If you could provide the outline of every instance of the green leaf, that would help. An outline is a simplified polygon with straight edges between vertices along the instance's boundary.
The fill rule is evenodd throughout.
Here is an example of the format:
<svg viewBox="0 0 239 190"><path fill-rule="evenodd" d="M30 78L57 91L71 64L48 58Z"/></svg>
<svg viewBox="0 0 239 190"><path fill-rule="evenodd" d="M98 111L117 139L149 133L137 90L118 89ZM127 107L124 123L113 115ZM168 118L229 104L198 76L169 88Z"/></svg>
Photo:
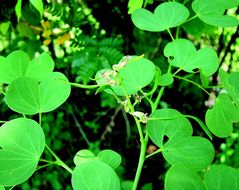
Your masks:
<svg viewBox="0 0 239 190"><path fill-rule="evenodd" d="M131 14L137 9L140 8L142 8L143 2L143 0L129 0L128 5L129 8L128 13Z"/></svg>
<svg viewBox="0 0 239 190"><path fill-rule="evenodd" d="M177 39L167 44L164 50L164 55L168 58L168 62L172 65L181 69L187 72L193 72L194 69L199 69L202 73L202 74L206 76L210 76L215 73L218 67L218 62L219 64L218 58L216 53L213 49L208 47L200 49L201 50L196 51L196 49L193 43L188 40L184 39Z"/></svg>
<svg viewBox="0 0 239 190"><path fill-rule="evenodd" d="M184 22L186 21L189 16L189 12L187 8L183 5L179 3L175 2L165 2L156 7L154 14L149 11L145 9L138 9L133 12L132 16L132 20L136 27L143 30L154 32L158 32L163 31L170 28L176 27L180 25Z"/></svg>
<svg viewBox="0 0 239 190"><path fill-rule="evenodd" d="M98 160L92 160L78 165L74 170L72 176L72 185L74 190L83 190L81 189L88 190L120 190L120 182L118 177L114 170L109 166L103 162Z"/></svg>
<svg viewBox="0 0 239 190"><path fill-rule="evenodd" d="M5 190L4 186L0 185L0 190Z"/></svg>
<svg viewBox="0 0 239 190"><path fill-rule="evenodd" d="M166 176L165 186L165 190L176 190L174 189L181 190L205 190L205 186L201 178L195 170L193 170L190 166L184 165L174 165L167 171Z"/></svg>
<svg viewBox="0 0 239 190"><path fill-rule="evenodd" d="M11 24L11 22L9 21L5 22L2 22L0 25L0 32L4 35L6 35L8 32L9 28Z"/></svg>
<svg viewBox="0 0 239 190"><path fill-rule="evenodd" d="M237 7L239 4L239 0L225 0L227 1L223 0L211 0L215 2L216 5L217 3L217 5L222 7L226 9Z"/></svg>
<svg viewBox="0 0 239 190"><path fill-rule="evenodd" d="M113 81L116 81L116 84L111 85L111 89L107 89L105 90L107 93L114 94L114 93L119 96L125 96L125 91L121 88L123 87L128 95L131 95L136 93L141 89L151 83L151 82L154 78L155 72L155 66L150 60L143 58L133 57L126 65L117 72L112 70L106 69L98 71L96 75L96 80L97 84L102 85L110 84L112 80ZM113 75L117 75L118 76L113 76ZM117 82L119 83L121 84L117 84Z"/></svg>
<svg viewBox="0 0 239 190"><path fill-rule="evenodd" d="M21 17L22 13L21 9L22 5L22 0L17 0L17 3L15 7L15 11L17 16L17 20L19 21Z"/></svg>
<svg viewBox="0 0 239 190"><path fill-rule="evenodd" d="M209 166L212 161L213 161L214 155L214 150L213 146L210 141L204 138L200 137L189 137L187 138L183 138L176 141L170 141L166 143L162 150L163 155L166 160L171 164L173 165L180 164L189 165L195 170L201 170Z"/></svg>
<svg viewBox="0 0 239 190"><path fill-rule="evenodd" d="M202 21L208 24L219 27L230 27L237 26L239 23L239 21L234 17L228 16L223 14L225 10L226 6L230 6L229 4L225 5L227 4L217 2L218 0L209 1L207 0L195 0L192 4L192 8L194 11Z"/></svg>
<svg viewBox="0 0 239 190"><path fill-rule="evenodd" d="M204 178L205 184L208 190L216 190L214 189L221 190L238 190L239 188L239 171L234 168L224 165L212 165L206 173Z"/></svg>
<svg viewBox="0 0 239 190"><path fill-rule="evenodd" d="M169 139L168 142L172 141L176 141L182 139L183 139L192 135L192 127L190 123L187 118L184 117L181 113L176 110L167 108L163 109L159 109L154 111L150 116L146 126L146 131L147 129L150 138L157 146L162 147L165 142L163 142L166 135Z"/></svg>
<svg viewBox="0 0 239 190"><path fill-rule="evenodd" d="M214 107L206 112L206 124L211 132L216 136L219 137L223 138L228 136L232 133L233 129L232 123L235 122L239 122L239 110L232 101L228 94L227 94L223 93L225 94L220 94L217 98Z"/></svg>
<svg viewBox="0 0 239 190"><path fill-rule="evenodd" d="M30 0L30 3L37 9L41 16L43 15L44 5L43 6L43 1L41 0Z"/></svg>
<svg viewBox="0 0 239 190"><path fill-rule="evenodd" d="M27 76L41 81L42 80L48 76L52 71L53 73L54 67L54 62L50 55L46 54L48 53L43 53L38 56L38 57L34 59L29 63L28 67L24 76Z"/></svg>
<svg viewBox="0 0 239 190"><path fill-rule="evenodd" d="M94 153L89 150L85 149L81 149L83 150L78 151L74 157L74 159L73 160L76 166L84 162L91 161L89 160L94 160L98 159Z"/></svg>
<svg viewBox="0 0 239 190"><path fill-rule="evenodd" d="M26 76L39 80L43 79L53 71L54 67L54 62L51 57L47 54L46 53L42 53L39 57L35 58L31 62L29 56L24 52L20 50L16 50L9 54L6 58L2 57L0 59L0 81L4 83L8 84L15 79L19 77Z"/></svg>
<svg viewBox="0 0 239 190"><path fill-rule="evenodd" d="M148 183L144 185L143 186L141 189L142 190L153 190L153 186L152 183Z"/></svg>
<svg viewBox="0 0 239 190"><path fill-rule="evenodd" d="M174 80L172 74L171 73L167 73L165 74L164 74L159 77L159 81L158 85L163 86L167 86L172 84Z"/></svg>
<svg viewBox="0 0 239 190"><path fill-rule="evenodd" d="M9 186L16 185L22 183L28 179L35 171L38 164L39 159L44 149L45 145L45 139L43 131L39 124L34 121L30 119L22 118L18 118L5 123L0 128L0 147L3 149L0 149L0 184L5 186Z"/></svg>
<svg viewBox="0 0 239 190"><path fill-rule="evenodd" d="M121 190L132 190L133 185L133 181L122 181L121 184Z"/></svg>
<svg viewBox="0 0 239 190"><path fill-rule="evenodd" d="M200 79L203 87L206 88L209 86L210 81L209 77L206 76L201 73L200 74Z"/></svg>
<svg viewBox="0 0 239 190"><path fill-rule="evenodd" d="M100 160L105 163L109 165L111 168L115 169L120 165L121 161L122 160L120 155L116 152L112 150L103 150L99 152L97 156L99 159Z"/></svg>
<svg viewBox="0 0 239 190"><path fill-rule="evenodd" d="M46 77L43 81L39 82L35 79L27 77L22 77L18 78L11 82L6 93L6 102L9 108L15 111L23 114L32 115L38 113L50 112L58 107L66 101L70 94L71 87L68 83L68 79L61 73L57 72L53 72Z"/></svg>

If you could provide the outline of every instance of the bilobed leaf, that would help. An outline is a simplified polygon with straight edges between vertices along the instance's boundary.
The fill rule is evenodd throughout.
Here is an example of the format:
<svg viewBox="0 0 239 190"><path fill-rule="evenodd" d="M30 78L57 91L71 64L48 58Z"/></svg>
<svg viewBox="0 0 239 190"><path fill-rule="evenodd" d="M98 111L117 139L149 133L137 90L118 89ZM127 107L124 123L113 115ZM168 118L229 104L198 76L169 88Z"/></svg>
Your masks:
<svg viewBox="0 0 239 190"><path fill-rule="evenodd" d="M142 8L143 2L143 0L129 0L128 5L129 8L128 13L131 14L137 9Z"/></svg>
<svg viewBox="0 0 239 190"><path fill-rule="evenodd" d="M156 7L154 14L149 11L145 9L138 9L132 13L132 20L136 27L143 30L154 32L158 32L181 25L182 23L186 21L189 16L189 12L187 8L183 5L179 3L175 2L165 2Z"/></svg>
<svg viewBox="0 0 239 190"><path fill-rule="evenodd" d="M180 164L189 165L195 170L201 170L209 166L213 160L214 156L214 150L213 146L210 141L204 138L200 137L187 137L189 138L184 138L180 140L174 141L170 141L164 145L162 152L164 157L169 163L173 165Z"/></svg>
<svg viewBox="0 0 239 190"><path fill-rule="evenodd" d="M85 149L81 149L83 150L78 151L74 157L74 159L73 160L76 166L84 162L86 162L92 160L96 160L98 159L94 153L89 150Z"/></svg>
<svg viewBox="0 0 239 190"><path fill-rule="evenodd" d="M234 17L228 16L223 14L226 8L236 5L235 2L228 3L228 4L218 0L214 0L210 1L206 0L194 0L194 2L192 4L192 8L201 20L208 24L219 27L230 27L237 26L239 23L239 21Z"/></svg>
<svg viewBox="0 0 239 190"><path fill-rule="evenodd" d="M216 190L214 189L221 190L226 190L224 189L233 190L238 190L239 188L239 171L229 166L223 165L212 165L206 173L204 177L205 184L208 190Z"/></svg>
<svg viewBox="0 0 239 190"><path fill-rule="evenodd" d="M218 67L219 63L218 58L216 53L213 49L208 47L200 49L201 50L196 51L196 49L193 43L188 40L184 39L177 39L167 44L164 50L164 55L168 58L168 62L172 65L181 69L187 72L193 72L194 69L199 69L202 73L202 74L206 76L210 76L215 73Z"/></svg>
<svg viewBox="0 0 239 190"><path fill-rule="evenodd" d="M233 129L233 125L232 127L233 122L239 122L239 110L235 105L229 95L224 93L219 95L216 100L214 107L206 112L206 124L211 132L216 136L219 137L223 138L228 136L232 133Z"/></svg>
<svg viewBox="0 0 239 190"><path fill-rule="evenodd" d="M52 72L54 73L49 74L45 79L40 82L35 79L27 77L20 77L11 82L6 93L6 102L9 108L17 112L29 115L32 115L38 113L42 113L51 111L55 109L59 106L66 101L70 94L70 86L67 82L68 80L62 73L56 72Z"/></svg>
<svg viewBox="0 0 239 190"><path fill-rule="evenodd" d="M43 79L53 71L54 67L54 62L50 56L48 54L44 53L40 54L40 56L36 58L31 61L30 60L29 56L24 52L20 50L16 50L9 54L6 58L2 57L0 57L0 81L4 83L8 84L15 79L19 77L27 76L38 80L42 80Z"/></svg>
<svg viewBox="0 0 239 190"><path fill-rule="evenodd" d="M111 80L117 80L121 83L119 84L113 85L109 88L105 90L106 92L112 94L114 93L119 96L125 96L125 91L121 88L123 87L128 95L131 95L138 92L141 89L151 83L151 82L154 78L155 72L155 66L150 60L143 58L139 58L135 57L135 60L130 61L122 68L118 71L117 76L111 76ZM96 76L96 80L97 84L104 85L108 83L110 81L107 81L104 77L106 72L113 72L113 70L105 69L97 72Z"/></svg>
<svg viewBox="0 0 239 190"><path fill-rule="evenodd" d="M72 177L72 185L74 190L83 190L81 189L88 190L120 190L120 182L118 177L114 170L109 166L103 162L98 160L94 160L86 162L85 162L81 164L77 165L73 172Z"/></svg>
<svg viewBox="0 0 239 190"><path fill-rule="evenodd" d="M168 142L172 141L176 141L180 139L183 139L192 135L192 127L190 123L187 118L186 118L179 112L177 110L165 108L166 109L160 109L156 110L151 114L147 123L146 128L149 134L150 139L158 146L162 148L164 139L167 136L169 138Z"/></svg>
<svg viewBox="0 0 239 190"><path fill-rule="evenodd" d="M36 169L39 159L44 149L45 145L45 139L43 131L39 125L39 124L34 121L30 119L22 118L18 118L5 123L0 128L0 148L1 146L0 153L0 184L6 186L11 186L19 184L25 181L33 174Z"/></svg>
<svg viewBox="0 0 239 190"><path fill-rule="evenodd" d="M120 165L121 161L122 160L120 155L116 152L112 150L103 150L99 152L97 156L98 159L107 164L113 169L115 169Z"/></svg>
<svg viewBox="0 0 239 190"><path fill-rule="evenodd" d="M166 175L165 186L165 190L176 190L174 189L183 190L205 190L205 186L201 178L197 172L194 169L187 165L180 164L172 166L167 172Z"/></svg>
<svg viewBox="0 0 239 190"><path fill-rule="evenodd" d="M41 16L43 15L43 9L44 9L43 5L43 1L41 0L30 0L30 3L37 9Z"/></svg>
<svg viewBox="0 0 239 190"><path fill-rule="evenodd" d="M52 71L53 73L54 67L54 62L50 55L46 54L48 53L43 53L38 56L38 57L34 59L30 62L26 71L25 76L27 76L41 81L42 80L48 76Z"/></svg>

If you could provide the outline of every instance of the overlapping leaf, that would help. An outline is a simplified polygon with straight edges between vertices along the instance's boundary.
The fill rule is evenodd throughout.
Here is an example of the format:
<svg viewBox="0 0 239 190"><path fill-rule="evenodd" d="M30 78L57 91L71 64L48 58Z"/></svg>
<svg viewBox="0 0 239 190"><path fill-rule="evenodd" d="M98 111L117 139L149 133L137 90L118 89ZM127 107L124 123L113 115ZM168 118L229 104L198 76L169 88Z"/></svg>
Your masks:
<svg viewBox="0 0 239 190"><path fill-rule="evenodd" d="M79 190L83 189L88 190L96 190L94 189L101 190L120 190L120 182L118 177L114 170L109 166L103 162L99 160L90 160L92 161L85 162L81 164L77 165L73 172L72 177L72 185L74 190Z"/></svg>
<svg viewBox="0 0 239 190"><path fill-rule="evenodd" d="M153 112L150 116L146 126L150 139L158 146L161 148L164 157L167 161L173 165L180 164L190 165L195 170L201 170L209 165L212 161L214 157L214 149L211 143L207 139L200 137L192 137L192 128L190 123L184 115L177 111L172 109L160 109ZM164 139L168 139L166 143Z"/></svg>
<svg viewBox="0 0 239 190"><path fill-rule="evenodd" d="M106 150L108 149L104 150L103 150L99 152L97 156L99 160L105 163L111 167L113 169L115 169L120 165L121 161L121 156L116 152L112 150Z"/></svg>
<svg viewBox="0 0 239 190"><path fill-rule="evenodd" d="M35 58L31 62L29 56L24 52L20 50L16 50L18 51L14 51L5 58L4 57L0 57L0 81L4 83L8 84L15 79L19 77L25 76L40 80L44 79L45 77L53 71L54 67L54 62L51 57L47 54L46 53L42 53L39 57Z"/></svg>
<svg viewBox="0 0 239 190"><path fill-rule="evenodd" d="M34 172L37 166L40 157L44 149L45 145L45 139L43 131L39 125L34 121L29 119L23 118L18 118L20 119L15 119L11 121L7 122L0 127L0 148L1 146L0 153L0 185L9 186L17 185L27 180Z"/></svg>
<svg viewBox="0 0 239 190"><path fill-rule="evenodd" d="M112 75L107 73L112 73L117 71L109 70L103 70L99 71L96 75L97 83L101 85L109 84L110 86L111 81L115 81L117 83L112 85L111 86L111 87L105 90L107 92L112 94L114 93L119 96L125 96L125 93L126 92L129 95L136 93L141 89L149 84L154 79L155 71L155 66L150 60L143 58L137 59L130 61L122 68L117 72L117 76L113 76ZM125 91L121 88L125 88Z"/></svg>
<svg viewBox="0 0 239 190"><path fill-rule="evenodd" d="M201 178L198 173L189 166L179 164L173 166L167 171L165 183L165 190L173 190L177 189L188 190L205 190L205 186Z"/></svg>
<svg viewBox="0 0 239 190"><path fill-rule="evenodd" d="M212 1L204 0L194 0L194 1L192 4L192 8L199 18L204 22L211 25L220 27L230 27L237 26L239 23L239 21L234 17L229 16L227 15L223 15L225 9L236 6L238 2L234 1L228 1L228 2L220 0L210 0Z"/></svg>
<svg viewBox="0 0 239 190"><path fill-rule="evenodd" d="M232 190L238 190L239 188L239 171L234 168L224 165L212 165L206 173L204 179L207 190L216 190L214 189L221 190L227 190L225 189Z"/></svg>
<svg viewBox="0 0 239 190"><path fill-rule="evenodd" d="M11 82L6 93L6 102L9 107L13 110L20 113L32 115L38 113L42 113L51 111L55 109L61 105L69 97L70 93L70 85L67 83L68 79L61 73L57 72L53 72L48 75L45 79L40 82L35 79L27 77L22 77L18 78Z"/></svg>
<svg viewBox="0 0 239 190"><path fill-rule="evenodd" d="M233 129L233 125L232 127L233 122L239 122L239 110L235 105L229 95L224 93L219 95L216 100L214 107L206 112L206 123L209 129L215 136L223 138L228 136L232 133Z"/></svg>
<svg viewBox="0 0 239 190"><path fill-rule="evenodd" d="M132 16L132 20L136 27L143 30L154 32L158 32L181 25L182 23L186 21L189 16L189 12L187 8L183 5L179 3L175 2L165 2L156 7L156 8L153 13L145 9L138 9L133 12Z"/></svg>
<svg viewBox="0 0 239 190"><path fill-rule="evenodd" d="M196 49L193 43L188 40L184 39L177 39L167 44L164 50L164 55L167 57L170 64L183 70L187 72L193 72L194 69L199 69L202 74L206 76L210 76L215 73L218 68L218 58L216 53L213 49L208 47L200 49L201 50L196 51Z"/></svg>

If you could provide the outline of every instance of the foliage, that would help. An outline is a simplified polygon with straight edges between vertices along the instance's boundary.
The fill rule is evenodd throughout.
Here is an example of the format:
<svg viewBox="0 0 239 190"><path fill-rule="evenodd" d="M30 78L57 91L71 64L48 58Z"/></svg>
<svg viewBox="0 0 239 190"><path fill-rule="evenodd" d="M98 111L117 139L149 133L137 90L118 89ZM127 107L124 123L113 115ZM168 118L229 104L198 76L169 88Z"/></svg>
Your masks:
<svg viewBox="0 0 239 190"><path fill-rule="evenodd" d="M65 189L71 189L69 179L73 189L107 189L111 190L128 189L136 190L140 186L144 189L153 189L152 183L140 184L140 177L144 170L144 165L151 160L165 160L164 188L167 190L180 188L185 189L238 189L238 172L234 167L212 162L218 149L214 139L229 138L235 130L233 124L239 122L239 101L238 72L226 72L220 58L215 48L186 33L194 33L190 28L197 22L203 24L205 29L196 31L196 35L206 32L210 25L215 27L238 27L239 22L236 17L229 15L224 11L239 6L239 1L226 2L219 0L208 1L203 0L168 2L161 2L155 9L153 1L129 1L129 11L132 21L136 27L135 31L136 37L149 35L149 44L157 39L142 31L153 32L161 32L155 48L153 47L146 52L147 47L137 47L137 52L145 50L138 55L133 52L123 57L123 47L128 39L125 35L115 34L110 37L93 15L89 5L72 0L61 3L67 7L62 10L57 2L31 1L27 2L18 0L16 6L8 8L10 18L16 11L17 22L4 22L0 27L3 38L16 36L14 40L2 45L2 54L0 61L1 104L3 105L1 116L3 120L0 129L0 189L12 188L28 180L34 172L41 169L51 173L47 178L55 189L60 189L59 176L69 177ZM202 101L209 100L210 106L202 111L205 116L193 116L196 105L190 105L191 116L183 109L180 101L179 106L174 106L173 101L179 102L180 97L185 97L185 102L190 100L182 89L186 89L196 97L199 90L204 93ZM133 166L122 168L130 160L130 156L124 155L124 147L128 152L139 151L133 137L137 137L140 151L135 176L133 182L126 174L133 170ZM118 146L122 149L120 154L112 150L106 139L109 134L114 138L115 132L120 132ZM120 110L126 126L126 141L122 137L122 129L113 128L119 125L116 119ZM59 166L65 169L67 173L53 171L52 166ZM104 129L104 115L108 116L110 121ZM108 94L108 96L91 96L92 89L97 94ZM147 4L154 7L154 14L146 8ZM23 183L23 189L31 189L28 183ZM69 129L63 131L62 124L67 123ZM90 137L93 128L93 133L100 134L95 138ZM68 153L65 159L63 154L58 154L63 150ZM72 120L77 128L70 129ZM35 188L45 188L35 182ZM175 98L167 100L171 92ZM70 86L86 90L74 90ZM66 148L62 140L70 145ZM193 128L200 125L201 129ZM26 17L32 13L32 18ZM4 106L10 108L4 111ZM220 81L216 79L218 74ZM113 109L113 115L109 115Z"/></svg>

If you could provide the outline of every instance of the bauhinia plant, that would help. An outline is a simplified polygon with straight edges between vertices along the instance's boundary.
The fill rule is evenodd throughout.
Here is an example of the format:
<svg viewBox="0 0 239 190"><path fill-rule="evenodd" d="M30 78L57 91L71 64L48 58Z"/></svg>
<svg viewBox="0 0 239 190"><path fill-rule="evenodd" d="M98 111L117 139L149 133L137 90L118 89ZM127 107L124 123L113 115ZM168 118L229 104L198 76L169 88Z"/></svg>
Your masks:
<svg viewBox="0 0 239 190"><path fill-rule="evenodd" d="M185 5L188 1L184 0L184 3L172 2L161 3L153 12L141 8L136 10L132 13L132 20L136 27L142 30L153 32L167 31L172 40L164 47L164 55L168 60L168 68L166 73L162 73L159 67L143 55L137 56L126 56L116 65L109 69L99 70L95 77L96 85L85 85L69 82L66 76L62 73L54 71L54 62L48 54L44 53L31 61L25 52L18 50L11 53L6 57L0 57L0 82L8 86L0 92L5 96L5 102L10 109L23 115L22 117L8 121L0 121L3 125L0 128L0 189L13 187L26 181L38 168L54 164L63 167L72 175L72 186L74 190L121 190L121 184L115 170L121 163L121 156L113 150L103 150L97 155L86 149L78 151L73 160L75 165L73 169L66 165L45 142L45 136L41 126L41 119L43 114L54 110L64 103L70 95L71 86L87 89L96 89L96 93L108 93L115 97L119 104L123 105L126 112L133 117L138 131L140 142L140 155L135 178L132 184L132 190L137 190L144 161L150 157L160 153L171 166L166 174L165 183L165 190L185 189L196 190L206 189L210 190L221 189L227 189L234 190L239 189L239 171L227 165L211 165L214 158L215 151L211 140L214 135L221 138L229 136L233 130L233 123L239 122L239 73L228 73L219 68L219 60L216 52L211 46L197 49L190 40L179 37L180 29L195 19L210 25L221 27L230 27L237 26L239 22L236 18L222 14L226 9L238 6L239 2L235 0L230 1L214 0L193 0L191 13ZM174 85L174 80L183 80L195 85L215 100L214 106L207 111L205 117L205 123L195 116L183 114L173 108L159 108L159 103L166 87ZM215 97L210 93L209 78L218 71L221 83L219 95ZM196 121L208 137L192 136L193 130L190 120ZM144 99L150 107L150 113L137 110L137 107ZM146 154L149 138L159 148L151 154ZM56 160L47 160L41 157L45 149L53 155ZM200 85L189 78L193 75L200 75L201 79ZM39 118L37 122L27 116L39 114ZM175 35L171 31L172 27L177 29ZM47 164L39 166L39 162Z"/></svg>

